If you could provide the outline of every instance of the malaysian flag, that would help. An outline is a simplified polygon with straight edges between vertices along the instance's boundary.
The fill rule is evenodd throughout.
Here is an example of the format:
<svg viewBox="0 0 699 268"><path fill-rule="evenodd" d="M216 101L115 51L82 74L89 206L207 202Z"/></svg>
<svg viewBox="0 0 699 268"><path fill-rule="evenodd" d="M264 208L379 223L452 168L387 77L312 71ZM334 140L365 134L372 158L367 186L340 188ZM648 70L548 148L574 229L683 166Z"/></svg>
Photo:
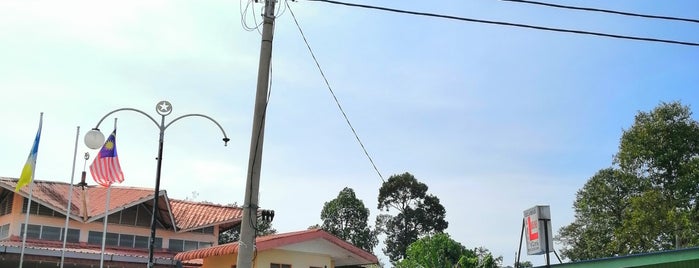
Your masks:
<svg viewBox="0 0 699 268"><path fill-rule="evenodd" d="M108 138L99 153L90 166L90 172L95 182L103 186L108 187L115 182L121 183L124 179L123 173L120 166L117 154L115 137L116 135L116 128Z"/></svg>

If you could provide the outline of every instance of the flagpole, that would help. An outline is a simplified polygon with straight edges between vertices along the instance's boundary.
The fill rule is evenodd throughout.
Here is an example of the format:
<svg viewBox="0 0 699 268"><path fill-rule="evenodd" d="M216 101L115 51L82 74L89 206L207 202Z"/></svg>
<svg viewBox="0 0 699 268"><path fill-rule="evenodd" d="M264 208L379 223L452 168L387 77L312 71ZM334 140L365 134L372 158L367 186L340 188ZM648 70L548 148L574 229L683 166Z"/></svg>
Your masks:
<svg viewBox="0 0 699 268"><path fill-rule="evenodd" d="M43 112L40 112L40 118L39 131L35 140L32 150L34 154L34 162L31 168L30 183L29 181L30 187L27 208L25 219L21 250L19 268L22 268L24 256L24 253L26 245L27 229L28 225L32 198L34 185L34 178L36 164L36 160L38 153L34 152L34 148L38 150L38 145L43 119ZM18 186L22 178L21 175L18 181ZM29 156L31 157L32 152ZM16 191L19 189L15 189ZM24 174L24 168L23 171Z"/></svg>
<svg viewBox="0 0 699 268"><path fill-rule="evenodd" d="M78 142L80 130L80 126L77 126L75 142L73 162L72 164L71 179L69 189L67 210L64 230L63 231L63 242L62 247L60 264L60 268L63 268L65 258L65 254L69 224L69 218L71 213L73 192L73 188L75 168L77 155Z"/></svg>
<svg viewBox="0 0 699 268"><path fill-rule="evenodd" d="M24 227L21 250L19 267L22 268L23 261L24 257L25 245L26 247L27 230L30 212L32 197L34 185L33 180L33 173L32 175L32 182L31 182L27 206Z"/></svg>
<svg viewBox="0 0 699 268"><path fill-rule="evenodd" d="M106 236L107 230L108 214L110 201L111 183L107 188L107 197L105 211L105 215L103 219L104 224L103 225L103 232L101 249L100 264L100 268L103 268L104 256L105 252Z"/></svg>

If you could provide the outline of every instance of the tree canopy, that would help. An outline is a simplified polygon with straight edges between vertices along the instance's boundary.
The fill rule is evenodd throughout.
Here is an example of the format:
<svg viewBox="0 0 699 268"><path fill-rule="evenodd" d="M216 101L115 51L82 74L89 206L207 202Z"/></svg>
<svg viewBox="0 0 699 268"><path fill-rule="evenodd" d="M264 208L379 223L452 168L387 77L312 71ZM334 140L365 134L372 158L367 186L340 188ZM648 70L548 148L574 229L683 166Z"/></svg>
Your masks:
<svg viewBox="0 0 699 268"><path fill-rule="evenodd" d="M462 244L450 238L449 234L443 233L438 233L434 235L424 237L412 243L407 249L405 258L396 264L397 268L435 267L452 267L459 264L460 260L463 263L470 261L477 260L476 254L471 250L466 249Z"/></svg>
<svg viewBox="0 0 699 268"><path fill-rule="evenodd" d="M563 243L562 255L572 260L581 260L699 245L699 208L697 202L699 195L699 123L691 117L691 109L677 102L661 104L649 112L639 112L630 128L623 131L618 152L614 158L614 167L601 170L590 179L577 194L574 205L575 213L575 221L560 230L557 239Z"/></svg>
<svg viewBox="0 0 699 268"><path fill-rule="evenodd" d="M394 175L384 182L379 190L378 203L378 209L388 212L392 209L396 211L396 215L386 214L377 215L376 226L386 235L384 252L390 259L394 263L406 257L406 252L409 245L422 237L440 232L448 228L448 223L445 219L446 210L440 203L437 197L427 193L428 186L420 182L411 174L407 172L399 175Z"/></svg>
<svg viewBox="0 0 699 268"><path fill-rule="evenodd" d="M321 218L323 221L321 228L324 230L369 252L373 252L373 248L378 244L378 239L375 231L368 226L369 209L365 207L363 202L357 198L353 189L346 187L338 194L337 198L325 203L321 213Z"/></svg>
<svg viewBox="0 0 699 268"><path fill-rule="evenodd" d="M468 268L494 268L498 267L502 261L502 257L494 258L488 250L482 247L478 247L473 250L468 249L458 242L454 240L446 233L436 233L436 234L423 237L409 245L404 259L396 263L397 268L449 267Z"/></svg>
<svg viewBox="0 0 699 268"><path fill-rule="evenodd" d="M220 233L218 239L218 244L224 244L239 241L240 237L240 232L241 224L239 224L232 228ZM263 236L277 233L277 230L272 227L272 223L268 221L264 221L258 218L257 223L257 236Z"/></svg>

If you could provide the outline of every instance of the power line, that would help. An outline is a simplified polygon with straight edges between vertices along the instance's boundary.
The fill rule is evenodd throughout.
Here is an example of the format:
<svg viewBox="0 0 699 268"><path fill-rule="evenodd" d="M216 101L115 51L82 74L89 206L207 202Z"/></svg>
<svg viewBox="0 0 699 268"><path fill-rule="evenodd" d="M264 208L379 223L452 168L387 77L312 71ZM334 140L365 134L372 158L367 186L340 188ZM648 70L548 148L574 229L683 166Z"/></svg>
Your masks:
<svg viewBox="0 0 699 268"><path fill-rule="evenodd" d="M630 36L586 31L566 29L546 27L533 25L515 23L466 18L454 16L437 14L431 13L402 10L390 8L358 4L342 2L331 0L309 0L307 1L322 2L347 6L386 11L404 14L416 15L463 21L487 24L525 28L549 31L588 35L630 40L641 41L665 43L678 45L695 46L699 46L699 43L681 41L664 39Z"/></svg>
<svg viewBox="0 0 699 268"><path fill-rule="evenodd" d="M383 182L386 182L382 175L375 164L358 135L355 129L348 118L338 99L335 94L330 85L328 80L321 67L312 49L309 44L307 39L303 31L300 26L296 17L293 11L287 1L285 1L287 8L291 15L313 59L326 85L345 120L362 149L364 153L370 162L376 172Z"/></svg>
<svg viewBox="0 0 699 268"><path fill-rule="evenodd" d="M655 19L660 19L678 21L688 22L695 23L699 23L699 20L695 19L681 18L677 17L665 16L651 15L634 13L603 9L572 6L563 5L548 3L534 1L524 0L501 0L503 1L524 3L529 4L546 6L558 8L578 10L597 12L607 13L621 15L639 17Z"/></svg>
<svg viewBox="0 0 699 268"><path fill-rule="evenodd" d="M257 24L257 19L254 10L254 5L253 0L246 0L246 3L244 8L243 5L243 0L240 0L239 4L240 12L241 24L244 30L249 31L253 31L257 30L261 35L259 28L261 25L261 23ZM253 19L255 23L255 26L249 26L247 16L249 8L252 11L253 15Z"/></svg>

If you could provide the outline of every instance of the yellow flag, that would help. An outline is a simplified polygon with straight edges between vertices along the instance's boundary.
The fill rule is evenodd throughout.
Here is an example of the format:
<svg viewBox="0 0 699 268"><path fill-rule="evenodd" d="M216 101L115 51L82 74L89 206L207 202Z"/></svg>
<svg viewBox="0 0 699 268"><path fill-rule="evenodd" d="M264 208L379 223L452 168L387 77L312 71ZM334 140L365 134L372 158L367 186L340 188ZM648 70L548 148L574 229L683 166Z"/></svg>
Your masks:
<svg viewBox="0 0 699 268"><path fill-rule="evenodd" d="M15 192L17 192L23 187L27 185L32 182L34 175L35 167L37 159L37 155L40 138L42 126L43 116L43 112L40 117L40 121L37 133L35 138L34 143L27 160L23 168L15 189Z"/></svg>

